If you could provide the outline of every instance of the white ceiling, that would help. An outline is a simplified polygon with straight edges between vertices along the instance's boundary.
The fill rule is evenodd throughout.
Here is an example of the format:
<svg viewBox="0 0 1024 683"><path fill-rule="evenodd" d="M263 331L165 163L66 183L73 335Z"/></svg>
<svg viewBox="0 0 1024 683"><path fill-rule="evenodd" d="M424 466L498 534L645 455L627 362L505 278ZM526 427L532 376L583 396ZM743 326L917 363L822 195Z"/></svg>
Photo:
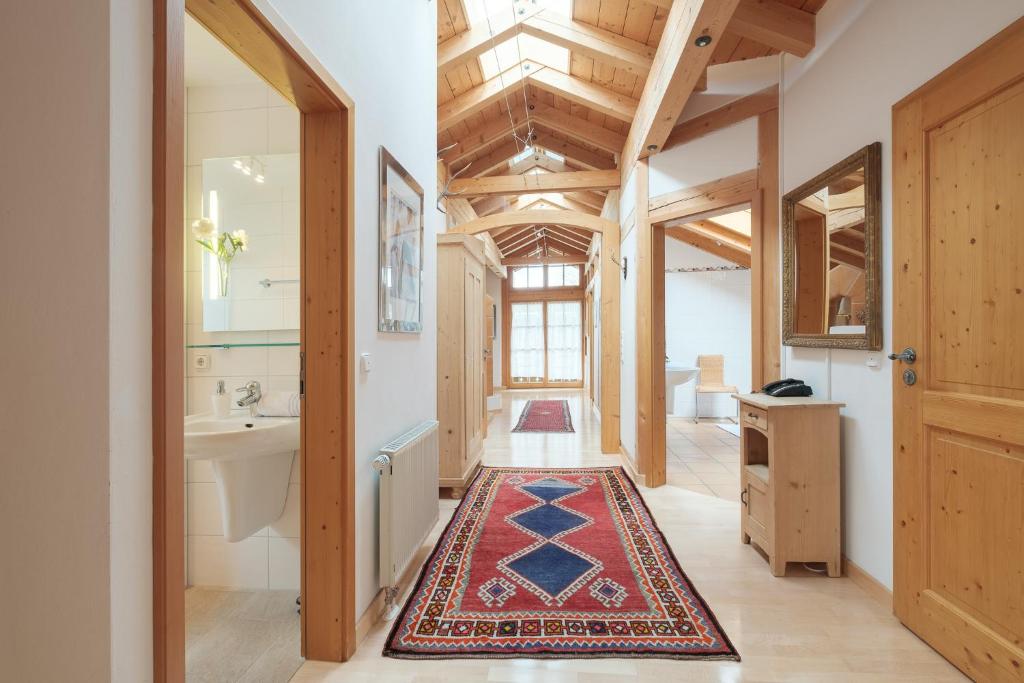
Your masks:
<svg viewBox="0 0 1024 683"><path fill-rule="evenodd" d="M261 79L239 59L225 47L202 26L190 16L186 14L185 29L185 87L232 85L254 83L262 83Z"/></svg>

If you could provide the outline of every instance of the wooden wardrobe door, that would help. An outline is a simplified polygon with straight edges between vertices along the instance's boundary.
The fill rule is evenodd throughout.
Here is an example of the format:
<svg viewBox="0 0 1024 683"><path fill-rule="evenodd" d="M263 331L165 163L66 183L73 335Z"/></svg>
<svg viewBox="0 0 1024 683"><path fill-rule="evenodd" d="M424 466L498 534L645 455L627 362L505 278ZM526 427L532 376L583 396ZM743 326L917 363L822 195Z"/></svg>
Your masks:
<svg viewBox="0 0 1024 683"><path fill-rule="evenodd" d="M467 459L471 459L482 448L483 430L482 412L485 407L483 379L484 368L483 355L483 321L482 312L484 292L483 267L473 259L467 259L465 274L464 326L465 334L465 392L466 399L464 404L467 445Z"/></svg>
<svg viewBox="0 0 1024 683"><path fill-rule="evenodd" d="M895 551L894 608L903 622L972 678L981 681L1024 681L1024 125L1024 20L1020 20L895 106L893 128L894 246L894 348L913 347L918 358L894 363L894 495Z"/></svg>

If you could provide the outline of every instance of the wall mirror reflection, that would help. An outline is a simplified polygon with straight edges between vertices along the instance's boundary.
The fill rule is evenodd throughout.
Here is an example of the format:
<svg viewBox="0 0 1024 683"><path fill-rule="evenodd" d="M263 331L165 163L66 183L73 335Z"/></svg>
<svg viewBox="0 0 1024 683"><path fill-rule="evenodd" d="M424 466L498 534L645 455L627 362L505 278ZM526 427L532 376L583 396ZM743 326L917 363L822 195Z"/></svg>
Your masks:
<svg viewBox="0 0 1024 683"><path fill-rule="evenodd" d="M877 350L881 348L880 257L880 143L872 143L786 195L783 200L783 287L784 301L783 322L784 344L794 346Z"/></svg>
<svg viewBox="0 0 1024 683"><path fill-rule="evenodd" d="M202 325L205 332L299 329L299 154L291 153L202 159L203 219L192 224L193 236L202 250Z"/></svg>

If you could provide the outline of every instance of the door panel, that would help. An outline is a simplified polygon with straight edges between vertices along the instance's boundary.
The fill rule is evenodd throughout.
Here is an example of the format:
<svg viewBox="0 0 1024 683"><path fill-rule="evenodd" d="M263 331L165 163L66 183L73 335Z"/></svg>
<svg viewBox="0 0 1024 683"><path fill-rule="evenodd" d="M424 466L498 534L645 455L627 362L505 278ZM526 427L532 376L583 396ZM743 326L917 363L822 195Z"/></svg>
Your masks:
<svg viewBox="0 0 1024 683"><path fill-rule="evenodd" d="M967 674L979 681L1024 681L1024 361L1024 127L1024 23L1022 19L895 106L893 114L894 284L894 347L917 349L917 362L894 365L894 608L900 619ZM905 380L907 370L916 373L911 383Z"/></svg>

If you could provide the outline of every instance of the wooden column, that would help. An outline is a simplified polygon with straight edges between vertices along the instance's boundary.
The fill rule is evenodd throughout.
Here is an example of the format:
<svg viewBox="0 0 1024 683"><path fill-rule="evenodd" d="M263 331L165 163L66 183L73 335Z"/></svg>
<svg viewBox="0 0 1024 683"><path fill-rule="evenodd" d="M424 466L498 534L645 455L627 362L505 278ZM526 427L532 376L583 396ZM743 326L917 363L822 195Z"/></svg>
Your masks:
<svg viewBox="0 0 1024 683"><path fill-rule="evenodd" d="M184 399L182 390L184 378L184 243L182 231L185 221L183 199L185 190L184 65L184 0L154 0L153 183L152 361L153 523L153 678L158 683L183 681L185 677L184 464Z"/></svg>
<svg viewBox="0 0 1024 683"><path fill-rule="evenodd" d="M779 221L780 194L778 168L779 164L778 133L779 117L777 108L758 114L758 143L757 188L752 203L752 335L754 351L752 358L752 383L754 388L781 377L781 266L780 262L781 236Z"/></svg>
<svg viewBox="0 0 1024 683"><path fill-rule="evenodd" d="M665 352L664 288L665 284L664 262L665 254L663 226L652 226L649 219L649 169L646 159L636 163L634 174L635 202L635 229L637 233L637 257L635 267L637 282L636 318L637 436L636 466L646 485L652 487L664 485L666 478L666 448L665 439L666 419L664 362Z"/></svg>
<svg viewBox="0 0 1024 683"><path fill-rule="evenodd" d="M601 338L601 451L607 454L618 454L620 443L620 378L621 374L620 359L620 303L621 271L613 259L620 260L619 224L616 219L601 235Z"/></svg>

